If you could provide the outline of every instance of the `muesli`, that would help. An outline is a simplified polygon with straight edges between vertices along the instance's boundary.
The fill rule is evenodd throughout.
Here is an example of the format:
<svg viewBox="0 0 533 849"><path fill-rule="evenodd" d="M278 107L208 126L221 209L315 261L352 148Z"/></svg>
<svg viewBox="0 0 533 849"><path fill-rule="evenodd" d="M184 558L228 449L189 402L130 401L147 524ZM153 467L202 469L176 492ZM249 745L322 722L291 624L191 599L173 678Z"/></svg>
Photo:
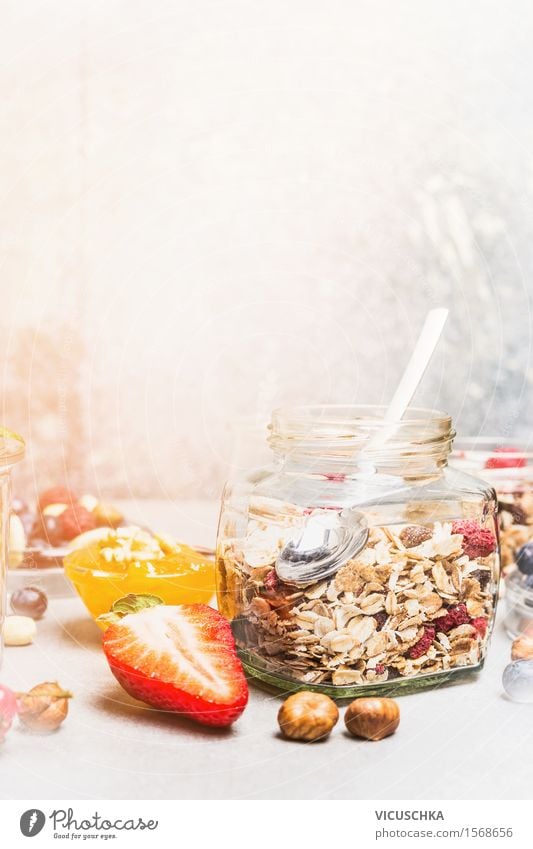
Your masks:
<svg viewBox="0 0 533 849"><path fill-rule="evenodd" d="M260 660L263 667L308 684L350 685L375 684L401 678L444 672L453 668L478 665L483 656L494 607L498 575L497 543L493 532L472 520L453 522L436 522L426 525L391 525L371 528L365 548L330 578L301 588L280 581L274 567L278 551L284 546L284 539L273 535L273 528L256 523L246 539L226 541L219 562L221 611L232 620L237 644Z"/></svg>

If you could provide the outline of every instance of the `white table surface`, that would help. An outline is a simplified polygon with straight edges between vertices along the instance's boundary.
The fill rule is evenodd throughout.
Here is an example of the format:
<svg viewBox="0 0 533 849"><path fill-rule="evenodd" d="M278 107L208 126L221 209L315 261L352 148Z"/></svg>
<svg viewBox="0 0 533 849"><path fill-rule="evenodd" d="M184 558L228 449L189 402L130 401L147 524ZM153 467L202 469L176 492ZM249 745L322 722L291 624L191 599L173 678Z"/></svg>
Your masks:
<svg viewBox="0 0 533 849"><path fill-rule="evenodd" d="M14 727L0 747L0 798L41 799L111 798L200 799L374 799L530 799L533 737L533 705L513 704L503 694L500 675L509 658L510 643L499 622L484 671L476 678L457 685L400 698L401 724L397 734L379 743L359 741L345 735L342 719L328 740L314 744L291 743L278 737L276 715L281 700L251 685L250 702L243 716L230 731L212 731L149 708L131 699L116 682L100 649L101 634L77 598L51 600L47 615L38 625L38 634L32 647L6 647L0 680L15 690L24 690L43 680L56 680L75 694L67 720L57 732L42 737ZM173 531L189 542L213 544L216 527L217 505L202 503L168 504L144 502L128 505L128 513L150 526Z"/></svg>

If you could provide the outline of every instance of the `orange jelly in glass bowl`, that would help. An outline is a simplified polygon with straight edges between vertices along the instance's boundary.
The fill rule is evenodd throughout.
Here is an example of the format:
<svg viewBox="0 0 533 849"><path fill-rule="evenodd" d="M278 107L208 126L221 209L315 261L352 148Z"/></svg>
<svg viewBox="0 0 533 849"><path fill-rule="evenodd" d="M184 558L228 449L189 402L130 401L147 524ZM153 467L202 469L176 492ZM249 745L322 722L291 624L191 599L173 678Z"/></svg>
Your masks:
<svg viewBox="0 0 533 849"><path fill-rule="evenodd" d="M74 539L70 553L64 557L65 572L93 618L109 612L114 602L128 594L150 594L158 596L168 605L196 603L209 603L215 591L214 562L201 555L192 548L177 542L169 536L153 534L134 526L115 529L102 528L87 532Z"/></svg>

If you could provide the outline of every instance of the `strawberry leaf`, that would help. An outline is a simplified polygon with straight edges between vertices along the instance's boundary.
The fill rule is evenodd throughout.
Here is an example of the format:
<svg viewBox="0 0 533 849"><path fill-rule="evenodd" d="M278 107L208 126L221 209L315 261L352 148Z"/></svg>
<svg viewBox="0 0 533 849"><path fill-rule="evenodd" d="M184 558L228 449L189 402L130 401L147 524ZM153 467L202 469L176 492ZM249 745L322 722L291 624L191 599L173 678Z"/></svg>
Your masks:
<svg viewBox="0 0 533 849"><path fill-rule="evenodd" d="M98 621L114 624L118 623L125 616L152 607L163 604L163 599L155 595L145 594L135 594L131 593L121 598L114 602L109 613L103 614L97 617Z"/></svg>
<svg viewBox="0 0 533 849"><path fill-rule="evenodd" d="M152 607L163 604L163 599L158 596L149 594L135 594L131 593L114 602L111 609L112 612L124 615L137 612L143 609Z"/></svg>

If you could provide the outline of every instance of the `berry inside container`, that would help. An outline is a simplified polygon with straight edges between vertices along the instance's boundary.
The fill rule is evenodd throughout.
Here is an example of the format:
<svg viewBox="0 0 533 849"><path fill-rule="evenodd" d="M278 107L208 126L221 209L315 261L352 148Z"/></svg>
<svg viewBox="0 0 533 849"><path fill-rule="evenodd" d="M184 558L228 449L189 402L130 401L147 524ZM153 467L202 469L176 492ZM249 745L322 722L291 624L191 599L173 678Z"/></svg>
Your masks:
<svg viewBox="0 0 533 849"><path fill-rule="evenodd" d="M498 518L502 571L504 575L514 567L518 553L526 543L533 541L533 452L530 447L516 440L497 437L462 437L455 442L450 464L460 470L483 479L496 491L498 500Z"/></svg>

